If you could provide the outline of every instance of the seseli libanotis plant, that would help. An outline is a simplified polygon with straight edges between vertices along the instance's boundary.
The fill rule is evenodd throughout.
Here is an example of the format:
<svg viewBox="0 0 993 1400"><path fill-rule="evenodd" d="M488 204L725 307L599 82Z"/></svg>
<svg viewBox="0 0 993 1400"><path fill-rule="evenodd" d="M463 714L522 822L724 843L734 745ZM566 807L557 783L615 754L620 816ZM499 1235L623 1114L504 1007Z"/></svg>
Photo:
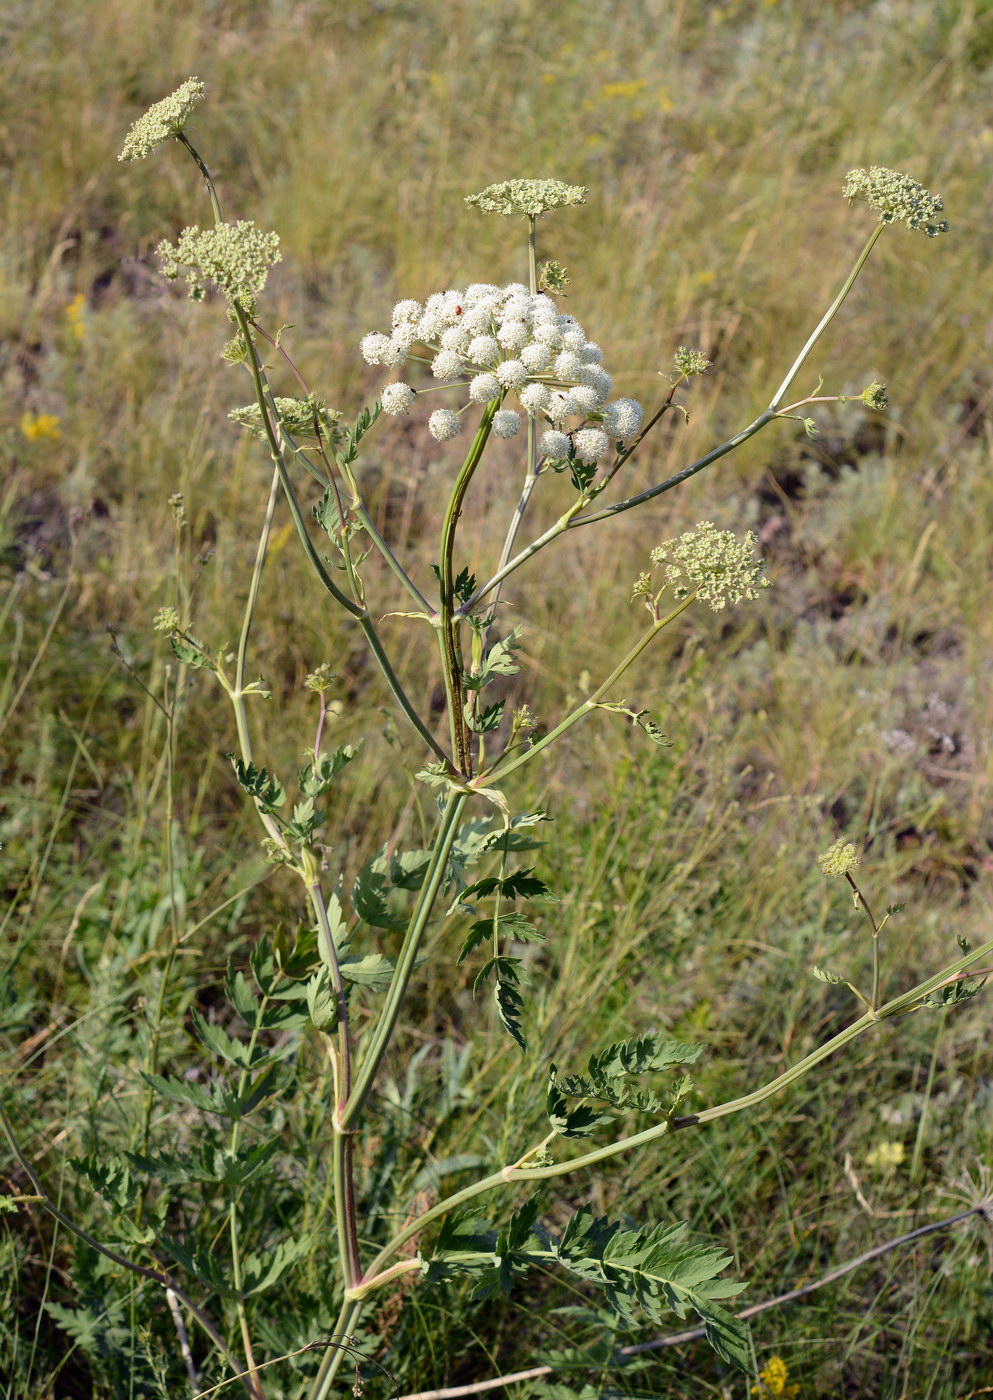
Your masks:
<svg viewBox="0 0 993 1400"><path fill-rule="evenodd" d="M877 921L854 879L857 850L843 839L823 857L824 872L846 878L869 925L874 971L868 992L832 971L816 975L852 987L861 1011L844 1030L774 1079L735 1100L690 1112L688 1070L702 1051L649 1026L592 1053L582 1071L544 1070L547 1130L450 1197L426 1202L358 1189L378 1123L377 1085L427 942L477 966L474 992L489 991L504 1030L526 1053L523 945L544 940L537 918L520 911L551 893L527 861L547 814L512 811L505 783L594 711L612 711L659 744L667 743L654 717L620 697L620 681L665 627L693 606L719 610L755 599L767 584L752 535L737 536L706 521L655 548L632 580L633 599L649 616L607 675L542 731L525 703L509 711L499 689L519 668L521 629L501 630L496 612L506 582L565 536L643 505L678 486L778 419L798 419L813 433L810 406L846 398L814 391L789 402L789 389L889 223L935 236L946 231L941 202L908 177L879 167L851 172L844 193L878 216L851 270L764 409L750 424L664 480L625 497L622 469L670 411L681 411L676 391L711 367L703 351L680 346L659 403L616 397L601 349L554 299L567 283L565 268L537 254L545 215L584 202L586 190L554 180L507 180L467 199L476 209L524 222L526 281L468 285L397 303L389 329L369 331L359 345L365 361L388 372L376 404L349 422L306 385L294 396L275 393L263 360L275 347L288 378L297 374L281 342L257 317L269 270L280 258L279 238L245 221L225 222L210 171L186 131L205 89L192 78L133 125L120 159L141 159L173 139L191 156L206 184L215 222L159 247L165 277L185 279L194 300L218 289L235 332L223 355L248 373L253 397L229 416L258 439L274 464L234 658L207 642L180 608L164 608L155 621L183 665L212 674L230 701L237 738L234 773L259 815L268 859L298 876L307 910L302 933L265 938L225 980L233 1033L194 1015L196 1033L221 1071L207 1084L159 1073L156 1059L145 1064L144 1085L202 1123L202 1141L180 1151L153 1139L150 1100L133 1152L75 1163L115 1212L114 1248L87 1237L92 1247L152 1281L189 1313L203 1335L191 1352L199 1384L234 1382L261 1400L269 1375L281 1377L279 1393L322 1400L353 1375L375 1338L363 1331L374 1305L399 1286L432 1286L468 1274L480 1300L512 1287L531 1266L565 1270L629 1323L697 1313L725 1363L749 1367L748 1329L728 1305L743 1285L720 1277L731 1260L723 1248L692 1239L681 1222L618 1223L579 1209L558 1232L541 1222L541 1184L763 1102L883 1020L975 994L966 972L993 952L991 940L895 998L883 998L879 937L895 906ZM321 839L322 803L358 749L324 746L328 666L307 678L320 713L305 766L289 780L257 761L248 707L267 693L250 675L252 628L275 511L284 500L319 590L361 630L421 758L436 827L424 848L380 850L346 888ZM401 559L377 526L363 495L361 451L381 416L405 416L454 453L435 560ZM320 1093L325 1082L329 1143L324 1204L306 1231L274 1233L242 1218L242 1193L288 1152L277 1110L282 1096ZM446 701L442 726L416 705L380 637L362 568L369 551L377 551L410 601L407 617L439 655ZM519 440L523 483L513 512L496 530L489 576L473 577L459 557L459 517L493 441ZM333 1231L337 1261L320 1285L321 1318L289 1359L267 1343L263 1315L278 1311L277 1283L301 1259L320 1257ZM178 1237L169 1213L170 1192L191 1181L212 1192L211 1249ZM528 508L539 485L566 500L553 525L528 539ZM870 411L886 407L885 388L874 381L859 396ZM302 1051L317 1042L327 1063L325 1081ZM632 1135L610 1135L635 1113L644 1125ZM374 998L372 1014L354 1015L358 996ZM460 463L454 441L469 443Z"/></svg>

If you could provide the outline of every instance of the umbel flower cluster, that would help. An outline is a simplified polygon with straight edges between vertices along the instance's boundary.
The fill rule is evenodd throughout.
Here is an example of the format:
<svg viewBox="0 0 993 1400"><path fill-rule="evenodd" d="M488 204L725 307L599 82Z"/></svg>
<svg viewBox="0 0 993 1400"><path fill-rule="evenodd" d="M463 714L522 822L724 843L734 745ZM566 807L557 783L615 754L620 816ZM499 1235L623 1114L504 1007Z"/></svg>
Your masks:
<svg viewBox="0 0 993 1400"><path fill-rule="evenodd" d="M759 591L771 585L763 575L764 561L752 555L757 537L750 531L741 539L729 531L719 530L711 521L704 521L674 540L663 543L651 552L652 563L664 567L667 584L676 599L681 599L692 593L716 612L724 609L727 605L757 598Z"/></svg>
<svg viewBox="0 0 993 1400"><path fill-rule="evenodd" d="M187 124L194 107L203 99L205 92L204 83L192 76L171 94L154 105L131 125L118 161L135 161L148 156L165 140L180 133Z"/></svg>
<svg viewBox="0 0 993 1400"><path fill-rule="evenodd" d="M181 232L177 246L163 240L157 251L164 277L172 281L183 277L187 280L191 299L201 301L205 294L204 282L211 283L223 291L229 301L237 302L248 315L254 315L257 298L264 288L270 268L281 260L278 234L260 230L253 221L238 221L233 223L222 223L206 229L188 227Z"/></svg>
<svg viewBox="0 0 993 1400"><path fill-rule="evenodd" d="M630 440L642 423L643 409L637 401L626 397L608 402L613 382L602 364L602 352L571 315L559 313L553 298L514 282L503 287L482 283L434 294L423 304L405 299L394 307L391 332L365 335L360 348L367 363L395 368L411 360L427 360L436 381L459 388L466 400L458 411L442 407L431 414L428 429L438 442L454 438L462 428L461 414L473 405L484 406L513 394L524 413L549 425L537 444L540 456L559 461L573 455L585 465L594 465L609 452L612 443ZM383 411L397 416L409 413L416 393L406 382L389 383L380 394ZM492 430L497 437L513 438L521 428L521 414L502 406L494 414Z"/></svg>
<svg viewBox="0 0 993 1400"><path fill-rule="evenodd" d="M949 231L950 226L947 220L939 220L937 216L944 211L943 201L907 175L881 166L873 166L867 169L855 169L849 172L843 194L850 200L860 199L878 214L883 223L901 222L912 230L922 232L932 238Z"/></svg>

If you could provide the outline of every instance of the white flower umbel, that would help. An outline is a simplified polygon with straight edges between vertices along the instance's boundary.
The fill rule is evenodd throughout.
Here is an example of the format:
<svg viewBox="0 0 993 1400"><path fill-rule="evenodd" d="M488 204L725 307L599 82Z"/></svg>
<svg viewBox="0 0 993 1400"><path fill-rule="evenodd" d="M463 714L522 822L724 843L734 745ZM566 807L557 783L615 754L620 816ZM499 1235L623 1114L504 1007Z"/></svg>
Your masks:
<svg viewBox="0 0 993 1400"><path fill-rule="evenodd" d="M704 521L676 539L662 544L651 552L652 562L665 567L667 583L676 598L681 599L693 593L717 612L729 605L756 598L760 590L770 585L763 575L764 562L753 555L756 538L750 531L741 539L729 531L719 530L710 521Z"/></svg>
<svg viewBox="0 0 993 1400"><path fill-rule="evenodd" d="M168 138L178 136L187 124L194 108L205 96L204 84L192 76L170 95L155 104L133 123L126 136L118 161L134 161L146 157Z"/></svg>
<svg viewBox="0 0 993 1400"><path fill-rule="evenodd" d="M587 466L603 459L612 443L631 439L642 422L643 412L637 401L628 398L607 403L613 381L601 364L602 352L572 315L560 313L548 293L532 294L522 282L501 287L479 283L430 295L424 303L405 298L394 307L390 333L371 332L360 340L360 350L367 363L396 369L408 358L429 362L432 377L460 392L464 403L480 406L515 395L523 412L559 430L557 451L542 454L557 461L571 452L570 435L585 434L576 453ZM385 411L398 414L409 412L413 391L389 386L381 396ZM512 436L510 424L521 422L518 412L507 405L492 426L496 436Z"/></svg>

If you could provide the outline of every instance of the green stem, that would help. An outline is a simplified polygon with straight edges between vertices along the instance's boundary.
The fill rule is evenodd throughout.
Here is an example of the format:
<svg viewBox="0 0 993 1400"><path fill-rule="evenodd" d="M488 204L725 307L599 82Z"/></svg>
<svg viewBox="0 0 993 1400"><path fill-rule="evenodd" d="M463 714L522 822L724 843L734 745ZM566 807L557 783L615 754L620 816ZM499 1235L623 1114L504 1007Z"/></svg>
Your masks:
<svg viewBox="0 0 993 1400"><path fill-rule="evenodd" d="M660 631L682 613L695 600L694 593L687 596L678 606L663 617L656 620L644 635L629 651L600 686L575 710L527 750L492 770L479 775L478 783L493 786L529 762L570 728L598 707L603 698L626 671L648 647Z"/></svg>
<svg viewBox="0 0 993 1400"><path fill-rule="evenodd" d="M444 878L448 858L457 835L460 818L469 796L468 792L455 792L450 795L418 897L407 928L383 1008L358 1069L351 1095L340 1114L340 1124L343 1131L354 1126L368 1098L382 1059L389 1045L435 900Z"/></svg>
<svg viewBox="0 0 993 1400"><path fill-rule="evenodd" d="M259 1400L265 1400L255 1360L246 1308L242 1295L243 1279L242 1274L238 1206L241 1190L232 1190L228 1211L228 1223L232 1260L232 1281L235 1294L236 1309L252 1394ZM268 996L263 995L247 1047L246 1066L241 1069L238 1079L237 1095L240 1099L246 1094L251 1072L247 1066L251 1064L258 1041L261 1023L268 1005ZM236 1159L241 1137L242 1120L236 1117L232 1123L229 1139L229 1156L232 1161Z"/></svg>
<svg viewBox="0 0 993 1400"><path fill-rule="evenodd" d="M489 437L493 419L502 399L496 398L487 405L469 450L456 479L443 519L440 547L440 631L441 653L454 757L459 772L466 777L472 775L470 735L463 713L465 694L462 679L462 660L458 637L458 623L454 584L454 549L457 526L466 494Z"/></svg>
<svg viewBox="0 0 993 1400"><path fill-rule="evenodd" d="M774 408L769 408L759 415L751 424L686 467L657 485L624 500L590 513L578 516L570 524L570 528L576 528L609 518L641 505L674 488L737 448L777 417Z"/></svg>
<svg viewBox="0 0 993 1400"><path fill-rule="evenodd" d="M359 625L397 703L427 745L437 757L447 762L448 757L427 728L404 690L383 647L367 609L351 600L331 579L310 538L295 491L287 470L281 444L274 431L269 389L251 335L247 317L238 303L232 302L249 356L249 362L264 429L276 471L301 543L308 558L322 584L340 606L344 608Z"/></svg>
<svg viewBox="0 0 993 1400"><path fill-rule="evenodd" d="M520 1182L542 1181L570 1174L656 1140L670 1132L701 1125L759 1105L793 1083L879 1022L918 1009L922 998L966 971L973 964L993 954L993 939L871 1013L867 1013L767 1084L752 1092L698 1113L666 1120L631 1136L590 1151L565 1162L537 1167L506 1166L440 1202L417 1218L384 1247L371 1263L355 1296L361 1297L377 1288L384 1278L383 1267L406 1244L428 1225L454 1209L499 1186ZM532 1148L517 1160L524 1161L537 1149Z"/></svg>
<svg viewBox="0 0 993 1400"><path fill-rule="evenodd" d="M349 1341L360 1320L364 1307L360 1301L347 1298L342 1303L328 1347L316 1377L308 1393L308 1400L326 1400L337 1375L344 1361L349 1355Z"/></svg>
<svg viewBox="0 0 993 1400"><path fill-rule="evenodd" d="M529 288L532 295L536 294L537 288L536 226L536 215L528 215L528 254Z"/></svg>
<svg viewBox="0 0 993 1400"><path fill-rule="evenodd" d="M217 191L209 171L196 148L191 144L184 132L180 131L176 135L176 139L184 146L195 162L204 180L210 200L215 221L219 226L223 221Z"/></svg>
<svg viewBox="0 0 993 1400"><path fill-rule="evenodd" d="M869 256L876 242L886 225L881 220L868 239L848 276L834 300L808 339L771 400L770 407L775 412L792 381L803 365L815 345L842 305Z"/></svg>

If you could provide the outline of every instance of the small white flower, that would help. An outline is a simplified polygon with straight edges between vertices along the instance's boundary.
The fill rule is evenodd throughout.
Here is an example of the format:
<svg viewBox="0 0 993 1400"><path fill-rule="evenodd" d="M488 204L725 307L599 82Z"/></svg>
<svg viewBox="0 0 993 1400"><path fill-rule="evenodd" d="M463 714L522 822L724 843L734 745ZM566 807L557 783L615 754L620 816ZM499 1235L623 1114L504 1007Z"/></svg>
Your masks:
<svg viewBox="0 0 993 1400"><path fill-rule="evenodd" d="M551 351L546 344L532 342L521 350L519 357L521 362L530 374L539 374L547 368L551 360Z"/></svg>
<svg viewBox="0 0 993 1400"><path fill-rule="evenodd" d="M479 283L470 285L465 289L464 300L467 304L474 305L486 298L491 298L499 295L502 290L493 284Z"/></svg>
<svg viewBox="0 0 993 1400"><path fill-rule="evenodd" d="M442 349L434 359L431 366L434 377L443 381L450 381L459 378L463 371L463 363L460 355L453 350Z"/></svg>
<svg viewBox="0 0 993 1400"><path fill-rule="evenodd" d="M478 404L484 404L501 395L501 385L495 374L487 372L478 375L471 379L469 386L469 400Z"/></svg>
<svg viewBox="0 0 993 1400"><path fill-rule="evenodd" d="M530 416L535 416L545 412L551 398L551 391L546 385L536 382L531 382L521 391L519 396L521 404Z"/></svg>
<svg viewBox="0 0 993 1400"><path fill-rule="evenodd" d="M416 325L422 314L422 308L420 303L411 299L403 299L394 306L392 317L392 324L394 328L404 324Z"/></svg>
<svg viewBox="0 0 993 1400"><path fill-rule="evenodd" d="M533 334L534 340L546 344L553 349L559 349L562 344L562 336L555 322L551 320L543 320L534 326Z"/></svg>
<svg viewBox="0 0 993 1400"><path fill-rule="evenodd" d="M463 324L460 323L449 327L442 332L439 343L441 349L463 353L467 347L470 337Z"/></svg>
<svg viewBox="0 0 993 1400"><path fill-rule="evenodd" d="M415 396L413 389L403 382L394 382L385 386L380 395L380 400L384 412L394 416L404 416L409 412Z"/></svg>
<svg viewBox="0 0 993 1400"><path fill-rule="evenodd" d="M556 378L572 380L578 379L584 367L583 362L575 351L565 349L556 357L553 367Z"/></svg>
<svg viewBox="0 0 993 1400"><path fill-rule="evenodd" d="M530 289L522 283L509 283L502 290L504 297L508 300L516 298L524 298L530 301L531 296Z"/></svg>
<svg viewBox="0 0 993 1400"><path fill-rule="evenodd" d="M497 437L508 439L513 438L519 431L521 424L520 416L517 412L507 409L500 409L495 413L492 423L492 430Z"/></svg>
<svg viewBox="0 0 993 1400"><path fill-rule="evenodd" d="M380 333L371 333L362 338L360 345L360 350L366 362L371 365L378 365L384 363L383 356L389 352L390 338Z"/></svg>
<svg viewBox="0 0 993 1400"><path fill-rule="evenodd" d="M531 301L531 314L534 322L545 321L557 317L558 313L553 299L546 294L540 293L534 296Z"/></svg>
<svg viewBox="0 0 993 1400"><path fill-rule="evenodd" d="M577 408L570 395L560 391L556 391L551 394L549 403L545 411L552 422L557 424L572 416L576 416Z"/></svg>
<svg viewBox="0 0 993 1400"><path fill-rule="evenodd" d="M529 331L525 323L519 320L506 320L498 327L497 338L501 346L506 350L512 352L520 351L529 341Z"/></svg>
<svg viewBox="0 0 993 1400"><path fill-rule="evenodd" d="M454 411L447 409L438 409L430 415L428 426L430 434L438 441L442 442L450 440L457 436L461 430L462 424L461 419Z"/></svg>
<svg viewBox="0 0 993 1400"><path fill-rule="evenodd" d="M466 353L469 360L477 364L488 364L499 357L499 346L496 339L490 335L477 335L470 342Z"/></svg>
<svg viewBox="0 0 993 1400"><path fill-rule="evenodd" d="M426 310L416 326L416 339L424 344L429 345L436 343L445 327L445 321L437 312Z"/></svg>
<svg viewBox="0 0 993 1400"><path fill-rule="evenodd" d="M577 328L564 330L562 338L563 346L566 350L577 352L581 352L587 344L585 336L581 328Z"/></svg>
<svg viewBox="0 0 993 1400"><path fill-rule="evenodd" d="M602 361L602 350L595 342L586 342L580 349L579 354L584 363L599 365Z"/></svg>
<svg viewBox="0 0 993 1400"><path fill-rule="evenodd" d="M606 434L602 430L595 428L585 428L575 434L574 441L576 455L583 464L592 465L601 459L610 450L610 444Z"/></svg>
<svg viewBox="0 0 993 1400"><path fill-rule="evenodd" d="M585 416L600 408L602 400L597 390L590 386L578 385L569 389L569 396L578 411Z"/></svg>
<svg viewBox="0 0 993 1400"><path fill-rule="evenodd" d="M596 389L600 395L602 400L606 400L611 390L613 382L611 376L598 364L584 364L577 377L579 381Z"/></svg>
<svg viewBox="0 0 993 1400"><path fill-rule="evenodd" d="M537 448L539 455L552 460L560 460L569 457L570 441L567 435L558 431L551 430L545 432L538 441Z"/></svg>
<svg viewBox="0 0 993 1400"><path fill-rule="evenodd" d="M527 379L527 372L524 366L519 360L509 359L499 364L496 369L496 376L503 387L512 390L518 390L524 385Z"/></svg>
<svg viewBox="0 0 993 1400"><path fill-rule="evenodd" d="M641 424L643 417L643 407L635 400L628 398L621 398L607 405L603 414L603 428L613 438L619 440L627 440L634 436Z"/></svg>
<svg viewBox="0 0 993 1400"><path fill-rule="evenodd" d="M405 361L409 352L410 344L402 335L397 334L388 338L387 344L382 353L380 363L389 368L397 367Z"/></svg>
<svg viewBox="0 0 993 1400"><path fill-rule="evenodd" d="M495 308L484 302L465 311L461 319L467 333L473 336L489 334L492 330L493 314Z"/></svg>

